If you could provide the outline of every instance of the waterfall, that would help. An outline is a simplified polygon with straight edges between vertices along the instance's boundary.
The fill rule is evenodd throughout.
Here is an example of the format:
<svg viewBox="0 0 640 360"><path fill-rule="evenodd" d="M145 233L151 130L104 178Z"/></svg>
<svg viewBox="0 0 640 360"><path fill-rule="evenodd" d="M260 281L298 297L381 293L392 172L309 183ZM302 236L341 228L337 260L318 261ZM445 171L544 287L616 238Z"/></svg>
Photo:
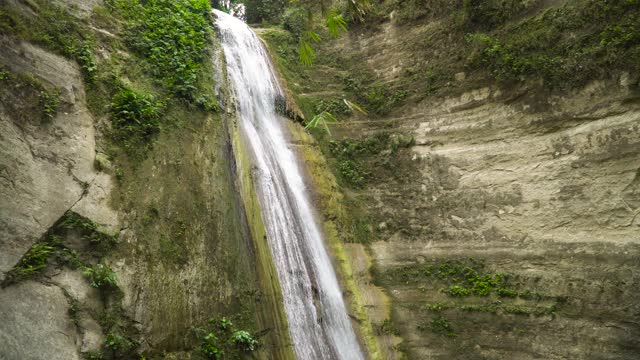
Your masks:
<svg viewBox="0 0 640 360"><path fill-rule="evenodd" d="M284 95L266 51L256 34L242 21L220 11L214 11L226 59L229 79L236 98L241 130L254 159L255 165L254 177L268 238L268 242L280 282L291 337L298 358L302 360L323 359L341 359L356 360L364 358L351 325L337 279L325 247L321 233L316 222L295 153L289 147L286 119L276 113L276 103Z"/></svg>

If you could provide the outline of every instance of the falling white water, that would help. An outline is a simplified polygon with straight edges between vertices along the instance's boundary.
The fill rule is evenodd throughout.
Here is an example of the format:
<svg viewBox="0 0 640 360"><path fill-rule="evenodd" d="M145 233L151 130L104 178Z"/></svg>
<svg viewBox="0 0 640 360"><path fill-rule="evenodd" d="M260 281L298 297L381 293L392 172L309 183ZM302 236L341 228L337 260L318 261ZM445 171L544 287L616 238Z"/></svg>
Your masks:
<svg viewBox="0 0 640 360"><path fill-rule="evenodd" d="M297 160L286 139L286 120L276 113L276 102L282 99L283 93L268 56L260 40L245 23L220 11L215 11L222 44L226 56L228 74L236 97L241 129L252 152L257 170L254 175L270 247L280 281L291 337L299 360L326 359L360 360L364 358L351 325L336 276L314 217L309 199Z"/></svg>

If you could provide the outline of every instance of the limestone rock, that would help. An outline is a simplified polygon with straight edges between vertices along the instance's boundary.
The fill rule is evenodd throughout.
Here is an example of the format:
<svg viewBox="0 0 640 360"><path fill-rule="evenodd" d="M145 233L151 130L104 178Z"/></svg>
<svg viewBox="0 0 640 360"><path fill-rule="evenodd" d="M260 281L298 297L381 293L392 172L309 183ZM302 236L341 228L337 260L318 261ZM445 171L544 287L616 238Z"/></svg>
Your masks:
<svg viewBox="0 0 640 360"><path fill-rule="evenodd" d="M80 72L75 63L26 43L15 44L3 39L0 43L0 63L16 73L30 73L61 90L62 109L50 123L21 122L18 114L8 112L6 103L15 99L3 99L0 103L0 207L0 280L4 278L4 274L14 266L25 252L68 210L82 197L86 184L90 184L96 176L93 166L95 154L95 138L93 120L84 102L84 89Z"/></svg>
<svg viewBox="0 0 640 360"><path fill-rule="evenodd" d="M69 304L62 290L55 286L41 284L36 282L29 281L0 290L0 333L0 360L81 360L75 343L76 329L67 314Z"/></svg>

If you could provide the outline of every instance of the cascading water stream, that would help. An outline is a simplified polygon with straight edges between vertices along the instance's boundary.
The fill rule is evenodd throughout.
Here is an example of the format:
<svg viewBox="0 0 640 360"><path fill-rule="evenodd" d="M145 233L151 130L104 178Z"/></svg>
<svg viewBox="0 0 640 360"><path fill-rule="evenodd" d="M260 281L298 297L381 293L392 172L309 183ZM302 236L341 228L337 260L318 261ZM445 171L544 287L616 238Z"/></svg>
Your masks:
<svg viewBox="0 0 640 360"><path fill-rule="evenodd" d="M323 359L339 359L358 360L364 358L349 319L338 282L318 228L295 154L288 146L285 120L276 113L276 102L284 96L265 49L256 34L242 21L220 11L214 10L227 63L227 71L236 98L241 130L253 155L257 171L254 175L269 243L281 286L290 332L297 356L300 360Z"/></svg>

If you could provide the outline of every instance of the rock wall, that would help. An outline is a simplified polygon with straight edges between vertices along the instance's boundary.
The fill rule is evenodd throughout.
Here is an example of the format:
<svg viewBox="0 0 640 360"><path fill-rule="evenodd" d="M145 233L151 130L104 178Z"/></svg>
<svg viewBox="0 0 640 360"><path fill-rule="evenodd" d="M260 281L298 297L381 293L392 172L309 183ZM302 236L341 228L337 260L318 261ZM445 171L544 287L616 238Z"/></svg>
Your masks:
<svg viewBox="0 0 640 360"><path fill-rule="evenodd" d="M436 359L634 359L640 354L638 305L640 273L640 208L638 204L638 180L640 168L640 93L638 74L613 67L604 78L594 79L585 86L558 89L529 78L515 84L499 83L480 70L471 72L464 64L471 49L464 45L463 35L436 12L408 24L394 20L394 14L379 22L358 27L342 38L317 45L317 65L308 69L295 64L295 42L288 42L291 35L278 29L261 29L260 34L270 46L289 88L308 117L341 99L371 101L379 90L387 99L398 94L399 100L380 113L342 115L339 123L331 125L331 137L320 129L311 130L328 161L324 162L306 154L307 166L334 172L340 183L323 194L340 192L329 201L321 196L316 199L326 221L337 225L337 237L353 242L352 230L342 213L331 210L336 202L357 204L348 217L365 219L372 234L368 244L348 244L351 256L335 255L343 269L361 269L352 275L361 286L349 289L348 298L360 297L365 313L352 313L362 322L372 323L383 358ZM395 148L379 143L379 134L389 134L393 140L409 136L415 140ZM547 7L561 7L567 2L542 2L540 7L518 18L542 14ZM391 300L391 316L385 318L384 296L369 296L381 286ZM359 167L365 181L355 185L349 179ZM353 148L342 147L343 154L331 149L346 139ZM441 70L448 72L436 81L431 76ZM366 257L374 261L367 271ZM380 147L370 151L367 144Z"/></svg>
<svg viewBox="0 0 640 360"><path fill-rule="evenodd" d="M88 103L109 104L97 84L85 85L81 68L73 61L22 40L2 35L0 42L0 256L0 360L26 359L137 358L202 358L198 347L209 320L226 318L259 337L262 346L255 354L255 358L285 358L292 356L286 322L283 318L277 278L270 277L271 259L258 223L253 218L258 210L239 194L252 191L252 184L239 178L229 124L236 117L229 103L226 114L200 111L170 102L165 109L174 122L160 133L141 160L134 161L113 150L108 113ZM90 27L99 49L98 66L112 66L112 57L121 56L134 68L137 57L123 51L117 34L119 24L99 2L63 1L70 15L94 25L93 17L100 13L95 25L106 24L109 30ZM215 74L220 102L227 96L224 63L215 39L211 39L207 73ZM117 285L92 284L92 276L82 273L103 265L115 272ZM36 15L38 8L18 1L2 5L2 9ZM130 76L124 80L128 86L145 88L149 83ZM45 253L42 267L32 272L28 269L39 255L38 250ZM46 103L59 93L60 104L47 113Z"/></svg>
<svg viewBox="0 0 640 360"><path fill-rule="evenodd" d="M380 240L370 246L379 272L395 303L395 322L406 339L405 346L413 358L565 358L585 359L598 358L632 359L640 352L637 302L639 275L638 171L640 167L639 109L636 92L613 82L597 82L580 92L550 99L543 104L526 97L524 101L511 102L498 90L488 88L412 108L404 114L398 126L416 136L409 180L380 182L367 191L367 196L375 204ZM449 260L480 259L494 272L511 274L522 289L568 299L551 314L542 315L498 313L472 313L462 310L445 310L441 316L448 317L457 336L451 340L417 330L433 318L433 313L424 309L425 304L442 303L460 307L492 302L484 299L452 299L439 290L447 284L435 284L429 279L410 285L385 278L385 273L402 266L425 264L439 265ZM520 299L497 299L505 304L536 306L542 303ZM548 111L532 111L544 107Z"/></svg>

